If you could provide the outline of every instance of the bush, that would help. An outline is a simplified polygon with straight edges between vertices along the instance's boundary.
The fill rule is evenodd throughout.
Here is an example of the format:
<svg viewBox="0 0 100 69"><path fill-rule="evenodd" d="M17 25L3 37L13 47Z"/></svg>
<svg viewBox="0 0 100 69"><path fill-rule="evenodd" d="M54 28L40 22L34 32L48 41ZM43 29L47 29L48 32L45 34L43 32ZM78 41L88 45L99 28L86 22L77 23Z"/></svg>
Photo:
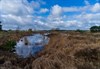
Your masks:
<svg viewBox="0 0 100 69"><path fill-rule="evenodd" d="M100 32L100 26L92 26L90 29L91 32Z"/></svg>
<svg viewBox="0 0 100 69"><path fill-rule="evenodd" d="M0 48L1 50L10 51L13 49L16 44L16 41L12 40L8 40L4 45L0 46Z"/></svg>
<svg viewBox="0 0 100 69"><path fill-rule="evenodd" d="M32 32L32 29L28 29L29 32Z"/></svg>

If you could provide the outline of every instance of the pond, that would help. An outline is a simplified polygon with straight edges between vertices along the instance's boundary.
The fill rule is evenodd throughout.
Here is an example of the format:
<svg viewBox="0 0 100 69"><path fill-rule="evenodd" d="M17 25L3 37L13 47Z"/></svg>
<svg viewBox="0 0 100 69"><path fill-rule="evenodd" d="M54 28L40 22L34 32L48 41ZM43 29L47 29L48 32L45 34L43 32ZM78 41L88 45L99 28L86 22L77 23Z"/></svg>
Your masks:
<svg viewBox="0 0 100 69"><path fill-rule="evenodd" d="M49 38L47 36L39 34L35 34L31 36L26 36L20 39L15 46L15 53L19 56L25 58L29 57L30 56L34 56L43 49L46 44L48 44L49 40Z"/></svg>

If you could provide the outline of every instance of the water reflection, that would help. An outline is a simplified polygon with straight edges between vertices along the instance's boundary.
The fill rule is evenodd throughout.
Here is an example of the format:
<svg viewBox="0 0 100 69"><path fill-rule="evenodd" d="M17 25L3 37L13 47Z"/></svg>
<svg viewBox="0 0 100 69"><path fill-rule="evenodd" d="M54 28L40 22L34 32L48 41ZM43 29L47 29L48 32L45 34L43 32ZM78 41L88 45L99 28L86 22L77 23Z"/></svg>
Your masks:
<svg viewBox="0 0 100 69"><path fill-rule="evenodd" d="M33 56L38 52L42 50L45 44L46 45L48 43L49 39L48 37L40 34L36 34L32 36L26 36L20 39L17 43L15 47L15 53L21 57L25 58L31 56L32 55Z"/></svg>

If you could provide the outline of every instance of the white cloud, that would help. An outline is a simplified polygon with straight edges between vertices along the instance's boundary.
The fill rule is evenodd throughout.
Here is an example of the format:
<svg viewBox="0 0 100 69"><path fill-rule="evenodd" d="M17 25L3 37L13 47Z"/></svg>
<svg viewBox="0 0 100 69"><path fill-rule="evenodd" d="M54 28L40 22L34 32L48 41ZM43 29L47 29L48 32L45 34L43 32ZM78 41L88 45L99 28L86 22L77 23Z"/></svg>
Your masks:
<svg viewBox="0 0 100 69"><path fill-rule="evenodd" d="M89 1L88 0L84 0L84 1L86 5L87 6L80 6L82 7L78 6L80 7L75 6L67 7L62 7L58 5L54 5L51 10L51 13L54 15L59 15L63 13L72 12L87 12L85 11L94 12L100 12L100 3L95 3L94 5L90 5Z"/></svg>
<svg viewBox="0 0 100 69"><path fill-rule="evenodd" d="M100 13L83 13L85 14L81 14L73 16L70 18L77 20L78 22L82 22L78 24L82 24L83 29L86 28L84 29L89 29L91 26L96 25L100 25L100 20L99 16L100 18Z"/></svg>
<svg viewBox="0 0 100 69"><path fill-rule="evenodd" d="M100 3L96 3L95 6L94 4L91 10L94 12L100 12Z"/></svg>
<svg viewBox="0 0 100 69"><path fill-rule="evenodd" d="M42 9L41 4L46 4L46 3L40 0L34 1L34 0L31 2L30 3L26 0L1 0L0 3L0 10L3 10L0 12L1 16L0 16L3 21L4 29L15 28L18 26L19 26L23 29L33 28L34 29L45 29L58 28L56 27L63 29L77 29L75 28L88 29L90 26L95 25L100 25L100 5L99 3L93 4L95 5L90 5L88 1L89 0L85 0L85 4L87 5L79 7L75 6L68 7L64 7L57 5L52 6L50 10L47 8L43 8ZM45 12L50 12L49 15L45 16L43 16L39 13L47 13ZM66 15L69 13L68 12L74 13L75 14L70 15ZM77 15L76 13L77 11L78 13ZM37 14L39 15L36 15Z"/></svg>
<svg viewBox="0 0 100 69"><path fill-rule="evenodd" d="M23 26L21 28L25 27L26 26L28 27L26 29L30 27L31 26L33 26L34 29L34 22L33 24L34 20L32 19L36 19L36 16L32 15L37 11L34 10L40 8L40 4L45 4L45 2L41 1L37 0L39 1L33 1L29 3L27 0L1 0L0 3L0 17L1 19L0 20L4 21L3 22L3 28L6 29L10 29L10 27L14 29L18 26Z"/></svg>
<svg viewBox="0 0 100 69"><path fill-rule="evenodd" d="M51 14L54 15L61 15L62 13L73 12L81 12L85 11L90 10L90 5L88 5L81 7L72 6L70 7L62 7L58 5L54 5L51 10Z"/></svg>
<svg viewBox="0 0 100 69"><path fill-rule="evenodd" d="M97 3L93 5L89 5L89 4L85 6L81 7L62 7L58 5L53 6L52 9L51 13L53 13L49 15L47 21L49 23L50 23L51 28L58 27L62 28L62 26L65 30L66 29L70 27L73 27L73 29L78 28L85 29L89 29L91 26L96 25L100 25L100 12L98 12L97 11L100 11L97 9L100 9L100 8L96 6ZM64 13L67 13L68 12L81 12L78 14L72 15L64 17ZM98 13L91 13L94 12L90 10L94 7L96 8L93 10L97 10L95 11ZM63 15L60 14L62 14L63 12Z"/></svg>
<svg viewBox="0 0 100 69"><path fill-rule="evenodd" d="M21 15L25 15L33 13L34 10L32 8L28 2L26 1L23 2L23 0L12 0L14 1L10 0L1 0L0 3L0 8L1 12L0 13L3 14L8 14Z"/></svg>
<svg viewBox="0 0 100 69"><path fill-rule="evenodd" d="M58 5L54 5L51 10L51 14L54 16L58 16L62 14L62 7L61 7Z"/></svg>
<svg viewBox="0 0 100 69"><path fill-rule="evenodd" d="M40 13L45 13L49 11L47 8L42 8L41 10L40 8Z"/></svg>
<svg viewBox="0 0 100 69"><path fill-rule="evenodd" d="M75 12L79 11L79 8L75 7L63 7L63 12Z"/></svg>

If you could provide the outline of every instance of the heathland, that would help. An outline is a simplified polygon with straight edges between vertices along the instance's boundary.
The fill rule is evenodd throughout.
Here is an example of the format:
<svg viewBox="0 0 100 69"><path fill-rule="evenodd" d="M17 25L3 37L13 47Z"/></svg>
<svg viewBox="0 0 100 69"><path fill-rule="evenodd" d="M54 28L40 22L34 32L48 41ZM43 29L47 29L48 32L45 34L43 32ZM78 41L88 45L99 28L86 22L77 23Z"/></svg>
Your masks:
<svg viewBox="0 0 100 69"><path fill-rule="evenodd" d="M35 32L29 31L1 31L0 34L0 69L100 69L100 33L95 33L97 32L92 33L88 31L80 32L82 31L39 31ZM45 45L44 49L40 52L34 57L32 56L28 58L18 58L18 56L12 52L12 49L16 43L21 37L26 36L37 33L41 33L41 34L49 32L51 34L47 35L50 39L48 44L46 45Z"/></svg>

